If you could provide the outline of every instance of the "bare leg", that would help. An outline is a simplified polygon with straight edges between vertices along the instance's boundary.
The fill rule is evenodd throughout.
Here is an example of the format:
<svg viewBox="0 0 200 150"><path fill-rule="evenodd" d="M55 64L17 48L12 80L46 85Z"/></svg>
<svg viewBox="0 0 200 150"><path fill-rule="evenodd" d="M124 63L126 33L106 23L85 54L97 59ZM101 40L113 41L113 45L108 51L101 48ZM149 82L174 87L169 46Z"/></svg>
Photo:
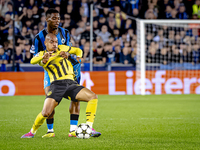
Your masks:
<svg viewBox="0 0 200 150"><path fill-rule="evenodd" d="M84 88L76 95L76 99L80 101L83 101L88 102L86 109L86 123L90 125L90 127L92 127L96 113L97 107L97 101L98 103L97 95L93 92L86 88Z"/></svg>
<svg viewBox="0 0 200 150"><path fill-rule="evenodd" d="M55 110L53 110L53 111L49 117L46 119L50 119L54 118ZM47 87L43 90L45 90L45 94L47 97L48 92L50 88L50 86Z"/></svg>
<svg viewBox="0 0 200 150"><path fill-rule="evenodd" d="M41 114L40 112L36 118L31 130L32 133L36 133L36 132L40 126L44 123L45 119L51 114L54 109L58 104L55 100L51 98L47 98L44 103L43 109Z"/></svg>
<svg viewBox="0 0 200 150"><path fill-rule="evenodd" d="M49 117L52 113L54 109L58 104L58 102L57 102L52 98L47 98L44 103L43 110L42 111L42 115L45 117Z"/></svg>
<svg viewBox="0 0 200 150"><path fill-rule="evenodd" d="M68 136L71 137L75 136L73 133L73 131L75 131L77 127L78 123L80 108L80 102L75 102L71 101L69 109L70 115L70 132Z"/></svg>
<svg viewBox="0 0 200 150"><path fill-rule="evenodd" d="M93 99L97 99L97 95L93 92L90 90L86 88L84 88L80 91L79 92L76 96L76 99L80 101L83 101L87 102Z"/></svg>
<svg viewBox="0 0 200 150"><path fill-rule="evenodd" d="M80 109L80 102L75 102L71 101L69 109L70 114L74 114L79 115Z"/></svg>

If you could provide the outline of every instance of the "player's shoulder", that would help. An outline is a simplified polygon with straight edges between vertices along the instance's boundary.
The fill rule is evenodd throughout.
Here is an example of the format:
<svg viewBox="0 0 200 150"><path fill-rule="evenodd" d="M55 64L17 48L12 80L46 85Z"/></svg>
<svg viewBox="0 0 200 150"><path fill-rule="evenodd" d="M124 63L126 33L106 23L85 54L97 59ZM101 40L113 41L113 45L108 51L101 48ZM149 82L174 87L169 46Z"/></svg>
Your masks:
<svg viewBox="0 0 200 150"><path fill-rule="evenodd" d="M64 50L68 50L69 48L69 46L65 45L58 45L58 49L59 51Z"/></svg>
<svg viewBox="0 0 200 150"><path fill-rule="evenodd" d="M81 51L83 50L78 47L71 46L71 49L74 50L81 50Z"/></svg>
<svg viewBox="0 0 200 150"><path fill-rule="evenodd" d="M65 31L69 32L69 30L59 26L58 28Z"/></svg>
<svg viewBox="0 0 200 150"><path fill-rule="evenodd" d="M42 34L43 36L45 32L46 35L47 33L47 32L45 28L44 29L39 32L39 33L35 35L35 39L38 38L40 38Z"/></svg>
<svg viewBox="0 0 200 150"><path fill-rule="evenodd" d="M44 34L44 32L48 32L46 30L46 28L45 28L39 32L36 36L41 35L39 34Z"/></svg>
<svg viewBox="0 0 200 150"><path fill-rule="evenodd" d="M58 27L58 29L66 34L69 33L69 30L61 27Z"/></svg>

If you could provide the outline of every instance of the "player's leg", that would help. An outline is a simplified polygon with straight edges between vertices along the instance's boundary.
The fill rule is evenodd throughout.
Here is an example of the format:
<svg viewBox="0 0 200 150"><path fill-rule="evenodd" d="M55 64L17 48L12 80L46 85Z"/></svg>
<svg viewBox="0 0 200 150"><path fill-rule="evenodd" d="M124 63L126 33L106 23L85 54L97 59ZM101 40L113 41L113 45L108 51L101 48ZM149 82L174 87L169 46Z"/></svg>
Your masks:
<svg viewBox="0 0 200 150"><path fill-rule="evenodd" d="M70 137L76 137L75 131L77 127L78 123L80 108L80 102L77 102L71 101L69 109L70 115L70 131L68 135Z"/></svg>
<svg viewBox="0 0 200 150"><path fill-rule="evenodd" d="M55 135L53 128L54 122L54 117L55 111L54 109L52 113L46 120L46 122L48 130L46 134L42 136L43 138L46 137L54 137ZM47 71L44 71L44 87L46 97L47 95L47 94L50 88L50 79L48 74Z"/></svg>
<svg viewBox="0 0 200 150"><path fill-rule="evenodd" d="M86 117L87 121L86 123L90 125L92 127L96 113L97 107L97 101L98 103L97 95L93 92L86 88L84 88L76 95L76 99L80 101L83 101L88 102L86 109Z"/></svg>
<svg viewBox="0 0 200 150"><path fill-rule="evenodd" d="M79 102L75 102L71 101L69 109L70 115L70 131L68 135L70 137L76 137L75 131L77 127L78 123L80 108L80 104ZM75 81L79 83L77 84L80 84L81 68L81 65L75 58L71 57L68 59L72 62L75 76Z"/></svg>
<svg viewBox="0 0 200 150"><path fill-rule="evenodd" d="M54 101L56 100L52 98L46 98L46 100L45 100L42 112L40 112L37 116L31 129L30 132L29 132L21 137L22 138L33 138L36 133L38 129L44 122L48 116L50 116L55 107L58 105L58 102Z"/></svg>
<svg viewBox="0 0 200 150"><path fill-rule="evenodd" d="M92 134L93 137L98 137L102 134L101 133L96 131L92 128L94 121L96 113L97 107L98 99L96 94L90 90L86 88L83 88L83 89L79 91L80 92L76 95L76 99L80 101L84 101L88 102L86 109L86 123L89 124L93 131Z"/></svg>

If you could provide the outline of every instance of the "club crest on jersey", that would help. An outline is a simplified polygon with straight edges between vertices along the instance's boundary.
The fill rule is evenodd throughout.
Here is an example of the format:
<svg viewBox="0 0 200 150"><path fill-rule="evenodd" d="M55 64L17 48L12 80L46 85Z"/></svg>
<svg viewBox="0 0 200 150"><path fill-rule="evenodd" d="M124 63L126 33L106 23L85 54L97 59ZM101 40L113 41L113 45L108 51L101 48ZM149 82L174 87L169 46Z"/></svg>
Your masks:
<svg viewBox="0 0 200 150"><path fill-rule="evenodd" d="M65 43L65 39L64 38L61 40L62 44L64 44Z"/></svg>

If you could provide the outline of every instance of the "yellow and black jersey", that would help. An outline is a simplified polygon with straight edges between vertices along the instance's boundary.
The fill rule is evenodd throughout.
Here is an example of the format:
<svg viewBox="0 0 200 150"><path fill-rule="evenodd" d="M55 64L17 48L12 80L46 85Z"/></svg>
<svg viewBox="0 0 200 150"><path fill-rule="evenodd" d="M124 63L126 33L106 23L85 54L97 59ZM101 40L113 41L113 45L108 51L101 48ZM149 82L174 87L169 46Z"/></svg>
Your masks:
<svg viewBox="0 0 200 150"><path fill-rule="evenodd" d="M42 61L43 58L42 58L46 51L41 51L31 59L31 64L38 64L40 65L47 71L50 78L50 82L52 82L56 80L69 79L74 80L74 74L73 67L70 61L69 60L64 58L59 55L61 51L69 52L70 54L74 54L78 57L82 57L82 50L78 48L74 47L70 47L65 45L59 45L57 51L53 52L51 56L46 64L43 64Z"/></svg>

